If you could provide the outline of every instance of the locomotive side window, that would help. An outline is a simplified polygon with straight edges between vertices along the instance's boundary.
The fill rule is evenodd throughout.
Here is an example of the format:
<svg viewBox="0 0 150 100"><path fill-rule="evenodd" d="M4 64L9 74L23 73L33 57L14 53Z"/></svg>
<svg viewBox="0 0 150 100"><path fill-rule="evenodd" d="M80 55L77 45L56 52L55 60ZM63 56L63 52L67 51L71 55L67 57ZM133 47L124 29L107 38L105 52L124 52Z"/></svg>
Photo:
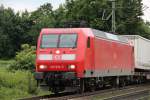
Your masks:
<svg viewBox="0 0 150 100"><path fill-rule="evenodd" d="M90 37L88 37L87 42L87 48L90 48Z"/></svg>
<svg viewBox="0 0 150 100"><path fill-rule="evenodd" d="M68 47L72 48L76 47L77 37L77 35L75 34L61 34L60 36L59 47Z"/></svg>
<svg viewBox="0 0 150 100"><path fill-rule="evenodd" d="M53 34L49 35L44 35L46 34L42 35L41 48L53 48L57 47L59 36L60 35L51 35Z"/></svg>

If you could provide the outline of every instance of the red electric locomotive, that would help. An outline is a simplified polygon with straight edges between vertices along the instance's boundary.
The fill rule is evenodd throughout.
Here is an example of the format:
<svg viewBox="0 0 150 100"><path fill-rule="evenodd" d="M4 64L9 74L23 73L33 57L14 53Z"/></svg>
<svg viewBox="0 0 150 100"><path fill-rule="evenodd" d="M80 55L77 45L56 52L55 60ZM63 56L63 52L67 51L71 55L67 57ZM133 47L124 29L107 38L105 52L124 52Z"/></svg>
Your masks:
<svg viewBox="0 0 150 100"><path fill-rule="evenodd" d="M69 87L74 88L82 92L87 89L92 90L96 88L101 87L108 85L120 84L125 83L126 80L130 80L131 77L126 77L134 75L134 51L132 46L128 44L127 39L119 36L104 32L89 28L46 28L42 29L38 39L36 64L36 68L35 77L40 85L44 83L49 87L51 91L57 93L65 90Z"/></svg>

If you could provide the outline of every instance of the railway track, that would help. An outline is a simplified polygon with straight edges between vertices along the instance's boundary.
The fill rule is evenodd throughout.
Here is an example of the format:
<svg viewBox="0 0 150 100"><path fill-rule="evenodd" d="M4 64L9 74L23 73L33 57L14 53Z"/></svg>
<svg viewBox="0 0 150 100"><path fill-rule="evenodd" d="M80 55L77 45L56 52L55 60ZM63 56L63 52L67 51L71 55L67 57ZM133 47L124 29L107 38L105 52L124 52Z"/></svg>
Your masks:
<svg viewBox="0 0 150 100"><path fill-rule="evenodd" d="M137 99L132 99L136 97L141 98L140 100L142 100L141 96L142 97L146 97L149 93L150 89L150 84L144 84L140 85L126 86L125 88L121 88L115 89L116 88L111 89L99 90L101 91L87 92L82 94L68 93L62 93L55 95L54 94L41 96L33 97L29 98L19 99L20 100L92 100L90 99L99 100L139 100Z"/></svg>
<svg viewBox="0 0 150 100"><path fill-rule="evenodd" d="M124 89L112 91L105 93L98 94L87 96L88 97L77 98L71 99L74 100L150 100L146 98L149 98L150 85L142 85L144 86L140 86L128 87Z"/></svg>
<svg viewBox="0 0 150 100"><path fill-rule="evenodd" d="M145 89L143 90L139 90L134 92L130 92L123 94L118 95L107 98L103 99L104 100L140 100L144 99L145 100L150 100L148 99L149 95L150 89Z"/></svg>

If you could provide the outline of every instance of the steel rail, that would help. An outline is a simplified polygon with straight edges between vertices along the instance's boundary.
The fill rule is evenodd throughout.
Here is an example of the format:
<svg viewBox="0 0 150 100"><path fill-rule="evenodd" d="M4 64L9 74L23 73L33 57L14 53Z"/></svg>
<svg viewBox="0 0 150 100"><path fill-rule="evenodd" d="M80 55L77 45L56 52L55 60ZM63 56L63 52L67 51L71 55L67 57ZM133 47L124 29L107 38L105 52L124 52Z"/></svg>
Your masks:
<svg viewBox="0 0 150 100"><path fill-rule="evenodd" d="M130 90L134 91L138 89L137 88L142 91L142 88L145 88L149 86L150 88L150 84L143 84L139 85L133 85L127 86L123 88L111 88L97 91L91 92L86 92L82 94L68 93L61 93L56 95L54 94L49 95L37 96L28 98L18 99L19 100L66 100L71 99L80 98L88 96L91 96L100 95L98 94L102 95L111 94L115 94L116 91L121 92L128 91L132 91ZM106 98L104 98L104 100L108 100L106 99L110 100L110 98L112 98L114 97L115 99L114 95L113 97ZM121 98L121 93L120 96Z"/></svg>

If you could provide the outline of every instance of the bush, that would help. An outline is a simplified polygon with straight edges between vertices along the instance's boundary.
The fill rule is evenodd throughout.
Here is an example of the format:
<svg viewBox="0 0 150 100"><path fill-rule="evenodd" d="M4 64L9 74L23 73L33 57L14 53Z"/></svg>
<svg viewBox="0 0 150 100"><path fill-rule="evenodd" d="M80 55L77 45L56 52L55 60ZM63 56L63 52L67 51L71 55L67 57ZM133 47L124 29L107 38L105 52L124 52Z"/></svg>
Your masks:
<svg viewBox="0 0 150 100"><path fill-rule="evenodd" d="M23 44L21 47L22 50L19 52L18 51L15 57L15 60L10 64L9 69L14 70L33 70L35 67L35 47L33 46L31 46L27 44Z"/></svg>

